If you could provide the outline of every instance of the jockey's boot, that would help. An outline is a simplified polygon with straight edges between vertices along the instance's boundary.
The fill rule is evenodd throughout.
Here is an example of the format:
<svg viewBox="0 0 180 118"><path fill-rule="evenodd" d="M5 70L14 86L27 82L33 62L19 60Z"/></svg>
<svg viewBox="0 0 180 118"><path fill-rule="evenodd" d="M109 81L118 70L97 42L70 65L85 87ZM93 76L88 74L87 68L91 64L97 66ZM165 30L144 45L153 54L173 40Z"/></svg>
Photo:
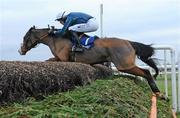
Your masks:
<svg viewBox="0 0 180 118"><path fill-rule="evenodd" d="M75 43L72 48L72 51L77 52L83 52L84 51L83 48L80 43L79 38L79 37L76 32L72 31L71 32L71 33L73 37L72 38L74 43L75 41Z"/></svg>

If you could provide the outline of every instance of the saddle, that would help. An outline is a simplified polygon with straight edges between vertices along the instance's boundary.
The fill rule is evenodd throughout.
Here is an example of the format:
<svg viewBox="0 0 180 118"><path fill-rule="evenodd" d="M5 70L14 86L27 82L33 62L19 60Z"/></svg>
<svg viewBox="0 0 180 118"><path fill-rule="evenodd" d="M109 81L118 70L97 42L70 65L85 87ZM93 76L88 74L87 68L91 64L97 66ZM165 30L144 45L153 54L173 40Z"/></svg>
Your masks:
<svg viewBox="0 0 180 118"><path fill-rule="evenodd" d="M79 44L83 47L81 48L89 49L93 47L94 45L94 41L100 38L97 36L91 36L84 34L82 35L81 36L79 40ZM71 61L75 61L75 52L79 52L77 51L72 51L70 55L70 59ZM71 40L74 45L76 42L74 42Z"/></svg>
<svg viewBox="0 0 180 118"><path fill-rule="evenodd" d="M70 38L70 39L74 46L75 45L80 44L81 46L87 49L91 49L89 48L93 47L94 43L95 40L98 39L99 39L99 37L95 35L96 36L90 36L81 32L76 34L77 36L74 37L70 32L66 32L64 36L62 37L65 37ZM56 30L53 26L52 29L49 30L49 34L52 34L53 31L57 31L57 28ZM59 37L59 35L57 34L53 34L54 37ZM80 37L79 41L77 42L78 37ZM76 37L76 40L73 39Z"/></svg>
<svg viewBox="0 0 180 118"><path fill-rule="evenodd" d="M80 44L83 45L81 46L87 49L89 49L94 46L94 41L97 39L99 39L99 37L95 35L96 36L90 36L85 34L78 40L80 40Z"/></svg>

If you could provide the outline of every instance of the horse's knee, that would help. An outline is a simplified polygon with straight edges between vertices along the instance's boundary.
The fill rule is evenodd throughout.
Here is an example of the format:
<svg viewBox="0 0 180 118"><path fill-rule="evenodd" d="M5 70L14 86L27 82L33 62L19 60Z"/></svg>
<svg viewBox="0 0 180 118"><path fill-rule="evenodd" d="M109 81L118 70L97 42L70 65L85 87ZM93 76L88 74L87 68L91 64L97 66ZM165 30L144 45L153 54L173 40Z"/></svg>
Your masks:
<svg viewBox="0 0 180 118"><path fill-rule="evenodd" d="M49 58L48 60L44 60L48 62L53 61L59 61L59 59L55 57L56 58Z"/></svg>

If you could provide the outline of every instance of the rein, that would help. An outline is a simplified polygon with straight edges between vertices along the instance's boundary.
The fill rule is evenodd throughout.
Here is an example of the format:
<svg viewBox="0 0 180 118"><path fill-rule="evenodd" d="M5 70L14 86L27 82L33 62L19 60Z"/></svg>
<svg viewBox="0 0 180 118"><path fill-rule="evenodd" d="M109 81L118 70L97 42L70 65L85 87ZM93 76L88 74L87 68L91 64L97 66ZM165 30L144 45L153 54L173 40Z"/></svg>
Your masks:
<svg viewBox="0 0 180 118"><path fill-rule="evenodd" d="M44 35L39 38L41 40L48 36L48 33Z"/></svg>
<svg viewBox="0 0 180 118"><path fill-rule="evenodd" d="M50 34L48 33L44 35L39 38L41 40L48 36ZM52 39L53 39L53 37L49 38ZM54 41L53 40L53 42L54 42ZM54 43L54 45L55 45L55 44Z"/></svg>
<svg viewBox="0 0 180 118"><path fill-rule="evenodd" d="M35 37L41 40L48 36L48 33L44 35L40 37L40 38L35 35ZM32 40L29 41L31 41L31 45L33 45L34 43L33 44ZM36 45L37 44L35 44L35 45Z"/></svg>

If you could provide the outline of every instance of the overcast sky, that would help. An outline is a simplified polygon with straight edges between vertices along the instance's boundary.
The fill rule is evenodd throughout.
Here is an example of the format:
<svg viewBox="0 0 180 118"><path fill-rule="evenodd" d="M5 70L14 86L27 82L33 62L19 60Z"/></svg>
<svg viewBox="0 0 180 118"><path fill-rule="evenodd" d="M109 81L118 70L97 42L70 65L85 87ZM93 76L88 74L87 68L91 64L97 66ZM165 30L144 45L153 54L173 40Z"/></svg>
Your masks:
<svg viewBox="0 0 180 118"><path fill-rule="evenodd" d="M33 49L24 56L20 56L17 51L19 48L25 34L31 26L35 25L40 28L47 27L48 24L53 25L60 28L62 27L59 23L54 21L57 14L61 11L66 11L73 12L75 11L88 13L97 18L100 23L100 3L103 3L104 7L104 23L104 36L109 37L118 37L140 42L147 44L166 45L172 45L175 49L180 51L180 0L100 0L102 1L94 0L35 0L0 0L0 60L32 60L34 61L45 60L52 56L47 46L41 45L34 49ZM100 35L100 30L92 34Z"/></svg>

